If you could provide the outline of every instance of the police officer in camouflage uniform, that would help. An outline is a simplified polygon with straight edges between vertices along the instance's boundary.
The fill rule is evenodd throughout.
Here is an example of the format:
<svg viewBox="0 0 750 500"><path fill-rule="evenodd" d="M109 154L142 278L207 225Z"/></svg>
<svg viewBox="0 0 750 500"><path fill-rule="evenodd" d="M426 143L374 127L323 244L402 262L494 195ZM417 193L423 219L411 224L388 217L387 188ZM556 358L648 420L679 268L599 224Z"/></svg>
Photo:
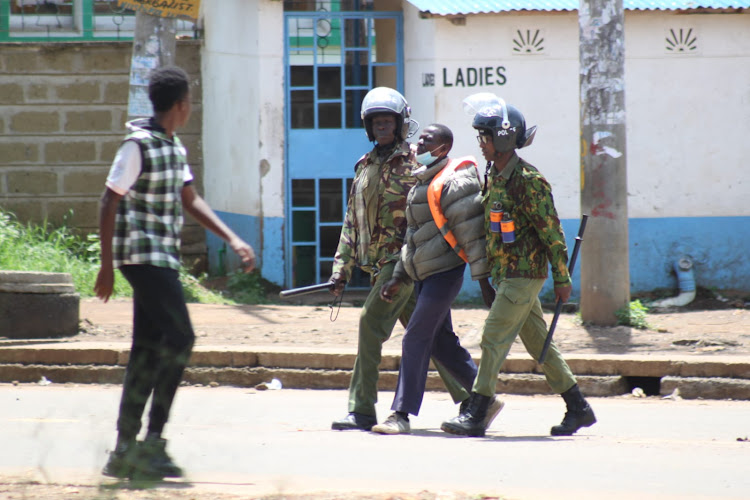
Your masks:
<svg viewBox="0 0 750 500"><path fill-rule="evenodd" d="M382 344L389 338L397 320L406 326L416 301L412 284L402 287L390 303L380 299L379 290L391 277L403 243L406 229L406 196L415 182L412 172L417 166L412 149L406 139L418 126L410 117L410 108L402 95L391 88L378 87L368 92L363 101L361 112L368 138L375 143L375 147L357 162L347 210L329 281L334 284L332 293L340 295L355 266L370 274L372 287L360 314L358 350L349 389L349 413L343 418L332 423L333 430L370 430L377 422L376 413L378 369L381 360ZM455 402L467 401L469 393L438 364L437 368Z"/></svg>
<svg viewBox="0 0 750 500"><path fill-rule="evenodd" d="M498 373L519 333L528 353L538 360L546 338L547 329L538 295L547 277L549 263L552 270L555 298L564 302L569 299L572 287L567 265L568 256L565 240L548 182L537 169L518 156L515 150L531 144L537 127L526 128L524 116L516 108L495 97L496 101L480 108L474 117L473 126L479 133L478 139L483 155L489 164L483 198L488 258L493 282L497 292L483 329L481 345L481 360L469 402L458 416L443 423L441 427L447 433L471 436L484 436L486 428L483 422L491 398L495 393ZM568 408L562 423L551 428L551 435L571 435L581 428L593 425L597 421L593 411L581 393L573 374L553 342L542 366L547 382L554 391L561 394ZM490 209L498 202L515 223L514 242L503 242L502 233L493 232L490 222Z"/></svg>

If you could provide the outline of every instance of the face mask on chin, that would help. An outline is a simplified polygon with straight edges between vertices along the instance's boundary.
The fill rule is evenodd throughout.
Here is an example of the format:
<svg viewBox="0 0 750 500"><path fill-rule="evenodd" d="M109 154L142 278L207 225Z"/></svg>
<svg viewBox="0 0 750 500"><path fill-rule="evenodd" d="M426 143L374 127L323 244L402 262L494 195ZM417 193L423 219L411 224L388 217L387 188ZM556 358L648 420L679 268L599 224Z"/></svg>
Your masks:
<svg viewBox="0 0 750 500"><path fill-rule="evenodd" d="M441 148L437 147L433 152L428 151L415 156L415 160L422 165L429 166L436 162L440 158L433 155L434 151Z"/></svg>

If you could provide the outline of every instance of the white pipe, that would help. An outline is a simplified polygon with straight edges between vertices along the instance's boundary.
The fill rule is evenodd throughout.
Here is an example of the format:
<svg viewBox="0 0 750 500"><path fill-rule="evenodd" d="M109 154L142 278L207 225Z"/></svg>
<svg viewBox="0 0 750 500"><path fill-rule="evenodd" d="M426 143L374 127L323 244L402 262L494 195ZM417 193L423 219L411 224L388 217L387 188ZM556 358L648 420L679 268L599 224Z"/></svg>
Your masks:
<svg viewBox="0 0 750 500"><path fill-rule="evenodd" d="M653 302L650 306L655 307L666 307L675 306L679 307L687 305L694 300L696 293L696 288L694 274L692 269L693 263L689 257L682 257L674 263L674 270L677 276L680 294L677 296Z"/></svg>

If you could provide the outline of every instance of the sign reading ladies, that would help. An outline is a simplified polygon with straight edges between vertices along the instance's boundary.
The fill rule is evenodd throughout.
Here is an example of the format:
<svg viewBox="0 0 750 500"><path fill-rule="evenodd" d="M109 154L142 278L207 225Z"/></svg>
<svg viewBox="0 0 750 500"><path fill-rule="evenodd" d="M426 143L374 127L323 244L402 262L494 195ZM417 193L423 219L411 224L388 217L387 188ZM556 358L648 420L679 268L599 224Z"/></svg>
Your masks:
<svg viewBox="0 0 750 500"><path fill-rule="evenodd" d="M470 67L451 69L443 67L442 72L442 87L472 87L495 86L504 85L507 81L505 66L485 66L483 67ZM422 83L423 87L430 87L435 86L435 75L432 73L422 73Z"/></svg>

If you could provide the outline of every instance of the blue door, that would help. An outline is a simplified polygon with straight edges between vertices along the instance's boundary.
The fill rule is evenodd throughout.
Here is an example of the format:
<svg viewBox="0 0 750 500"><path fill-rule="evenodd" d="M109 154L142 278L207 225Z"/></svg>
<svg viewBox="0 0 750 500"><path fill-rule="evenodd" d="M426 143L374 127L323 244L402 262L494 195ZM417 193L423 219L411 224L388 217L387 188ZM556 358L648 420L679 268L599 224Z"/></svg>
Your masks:
<svg viewBox="0 0 750 500"><path fill-rule="evenodd" d="M340 233L356 161L373 147L366 136L360 116L361 102L367 92L376 86L388 86L403 92L402 45L402 14L398 12L357 11L349 12L313 11L313 12L285 12L286 158L286 286L297 287L322 282L328 279ZM357 274L349 285L368 286L367 278Z"/></svg>

